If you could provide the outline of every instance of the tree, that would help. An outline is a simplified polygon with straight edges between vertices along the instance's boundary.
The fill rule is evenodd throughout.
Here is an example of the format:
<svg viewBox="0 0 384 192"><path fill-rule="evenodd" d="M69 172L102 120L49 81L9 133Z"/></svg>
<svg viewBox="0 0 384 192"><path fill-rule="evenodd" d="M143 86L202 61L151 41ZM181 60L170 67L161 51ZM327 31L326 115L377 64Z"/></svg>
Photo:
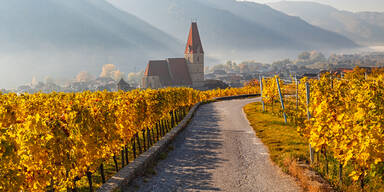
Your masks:
<svg viewBox="0 0 384 192"><path fill-rule="evenodd" d="M240 73L249 73L250 72L249 68L247 64L239 64Z"/></svg>
<svg viewBox="0 0 384 192"><path fill-rule="evenodd" d="M306 52L303 52L298 55L298 59L301 60L309 60L310 58L311 53L310 55L310 53L305 51Z"/></svg>
<svg viewBox="0 0 384 192"><path fill-rule="evenodd" d="M310 57L309 59L313 62L311 63L321 62L325 62L326 60L326 58L321 52L313 51L310 53Z"/></svg>

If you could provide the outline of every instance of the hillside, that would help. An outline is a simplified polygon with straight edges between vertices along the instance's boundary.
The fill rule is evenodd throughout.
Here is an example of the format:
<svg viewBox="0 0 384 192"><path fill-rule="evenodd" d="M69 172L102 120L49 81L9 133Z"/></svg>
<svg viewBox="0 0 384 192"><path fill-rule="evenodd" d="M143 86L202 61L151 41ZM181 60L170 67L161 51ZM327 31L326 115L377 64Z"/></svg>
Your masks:
<svg viewBox="0 0 384 192"><path fill-rule="evenodd" d="M344 35L358 43L367 45L384 44L384 13L374 12L354 12L342 11L327 5L311 2L307 2L281 1L283 2L271 3L269 5L274 8L290 15L297 16L312 24Z"/></svg>
<svg viewBox="0 0 384 192"><path fill-rule="evenodd" d="M0 70L0 87L12 87L30 81L34 75L41 79L47 76L58 78L71 78L81 71L88 71L94 74L100 73L101 66L107 63L113 63L121 70L127 72L135 68L139 69L144 68L148 59L153 58L177 55L177 50L184 46L174 38L133 15L119 10L104 0L68 0L64 1L48 0L19 0L15 1L1 1L0 6L0 67L7 70Z"/></svg>
<svg viewBox="0 0 384 192"><path fill-rule="evenodd" d="M197 20L204 45L207 53L220 57L229 57L233 59L242 54L248 57L253 56L265 57L267 51L276 58L280 54L275 50L283 50L283 52L312 49L333 49L354 47L356 45L352 41L338 34L315 27L296 17L292 17L275 10L267 6L255 3L239 2L232 0L132 0L128 1L122 0L108 0L115 6L135 15L141 18L162 30L178 38L179 40L184 41L186 37L188 28L188 23L192 20Z"/></svg>

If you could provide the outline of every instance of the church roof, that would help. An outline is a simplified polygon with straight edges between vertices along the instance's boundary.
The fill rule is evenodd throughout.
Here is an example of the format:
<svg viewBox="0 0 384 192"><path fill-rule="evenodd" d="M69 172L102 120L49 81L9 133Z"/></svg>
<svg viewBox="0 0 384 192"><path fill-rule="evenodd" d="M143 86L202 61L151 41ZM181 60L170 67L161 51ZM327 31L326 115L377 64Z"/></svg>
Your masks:
<svg viewBox="0 0 384 192"><path fill-rule="evenodd" d="M169 66L169 70L172 78L175 85L188 85L192 84L192 82L188 69L187 63L185 59L186 58L168 58L167 61Z"/></svg>
<svg viewBox="0 0 384 192"><path fill-rule="evenodd" d="M169 58L166 60L155 60L149 61L149 62L145 71L144 75L147 76L159 76L161 84L164 86L170 86L187 85L191 85L192 83L187 64L185 58Z"/></svg>
<svg viewBox="0 0 384 192"><path fill-rule="evenodd" d="M192 53L204 53L200 37L198 29L197 24L196 22L192 22L191 26L187 43L186 47L185 54Z"/></svg>
<svg viewBox="0 0 384 192"><path fill-rule="evenodd" d="M159 76L161 84L164 86L171 86L173 83L172 78L171 78L168 66L168 62L165 60L150 60L148 64L144 74L146 76Z"/></svg>

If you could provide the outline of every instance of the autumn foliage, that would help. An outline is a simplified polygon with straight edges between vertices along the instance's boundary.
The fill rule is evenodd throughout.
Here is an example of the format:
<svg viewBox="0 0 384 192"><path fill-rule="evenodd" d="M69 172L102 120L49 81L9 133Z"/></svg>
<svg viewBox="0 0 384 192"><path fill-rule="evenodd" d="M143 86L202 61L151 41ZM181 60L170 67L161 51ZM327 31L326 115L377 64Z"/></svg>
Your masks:
<svg viewBox="0 0 384 192"><path fill-rule="evenodd" d="M155 90L135 90L128 92L98 92L34 94L0 94L0 191L46 191L53 188L57 191L65 191L73 186L75 178L81 178L88 172L95 172L102 162L119 153L122 147L130 141L135 134L148 127L153 127L158 121L168 117L170 112L175 110L217 97L226 96L257 93L260 88L248 86L244 88L232 88L223 90L199 91L189 88L170 88Z"/></svg>
<svg viewBox="0 0 384 192"><path fill-rule="evenodd" d="M384 158L384 74L379 70L373 70L372 74L367 74L364 70L357 68L353 72L345 74L344 78L328 74L324 74L318 79L311 79L303 78L297 86L298 95L289 95L284 98L286 104L285 111L291 122L297 125L299 133L308 139L308 141L316 151L333 156L342 166L351 166L353 170L348 174L353 181L363 181L368 174L376 174L378 164L383 162ZM275 78L263 79L264 84L264 88L262 97L265 103L270 104L274 102L278 102L276 83ZM307 105L306 83L309 83L310 87L309 105ZM292 89L292 84L283 85L283 89ZM311 118L307 121L307 112L309 108Z"/></svg>

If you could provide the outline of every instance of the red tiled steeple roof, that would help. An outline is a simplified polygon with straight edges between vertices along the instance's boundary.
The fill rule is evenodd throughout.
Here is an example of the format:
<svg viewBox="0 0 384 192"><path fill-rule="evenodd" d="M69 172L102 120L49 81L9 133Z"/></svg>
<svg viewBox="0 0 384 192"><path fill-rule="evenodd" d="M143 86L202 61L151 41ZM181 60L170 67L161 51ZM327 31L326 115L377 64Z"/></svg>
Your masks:
<svg viewBox="0 0 384 192"><path fill-rule="evenodd" d="M197 24L196 22L192 22L191 26L187 43L186 47L185 54L192 53L204 53L198 29Z"/></svg>

